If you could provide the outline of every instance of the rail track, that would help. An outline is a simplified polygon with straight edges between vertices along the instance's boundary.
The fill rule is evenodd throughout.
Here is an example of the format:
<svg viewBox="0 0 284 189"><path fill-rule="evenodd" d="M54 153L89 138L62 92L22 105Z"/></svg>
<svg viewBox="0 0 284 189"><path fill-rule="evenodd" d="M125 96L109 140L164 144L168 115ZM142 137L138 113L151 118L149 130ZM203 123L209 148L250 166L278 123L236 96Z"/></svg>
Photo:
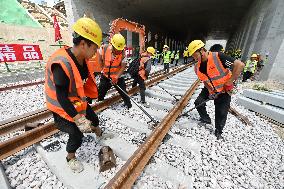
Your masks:
<svg viewBox="0 0 284 189"><path fill-rule="evenodd" d="M3 87L0 87L0 92L5 91L14 90L12 89L17 89L21 88L28 87L36 85L44 84L45 81L43 79L42 81L32 82L31 82L20 84L11 85ZM163 71L161 70L158 71L151 74L150 73L150 77L153 76L160 74ZM129 83L133 82L132 81L132 79L131 78L127 78L126 80L126 84Z"/></svg>
<svg viewBox="0 0 284 189"><path fill-rule="evenodd" d="M12 132L15 131L19 130L24 129L26 125L30 123L39 122L50 117L51 116L51 112L46 108L42 108L35 111L31 112L12 118L2 121L0 121L0 136L2 136ZM163 74L163 70L161 70L150 74L149 79L154 78ZM132 79L130 78L129 77L126 81L127 88L129 88L131 87ZM107 93L110 94L111 94L117 91L113 88ZM28 85L28 84L25 86L30 86L34 84ZM21 86L16 87L19 88L21 88Z"/></svg>
<svg viewBox="0 0 284 189"><path fill-rule="evenodd" d="M6 158L10 155L43 139L59 131L53 125L53 123L48 123L32 130L24 133L23 134L0 143L1 154L0 159ZM47 118L51 116L51 112L48 109L44 108L34 112L18 117L14 119L4 121L0 125L0 136L22 129L29 123L40 121ZM189 65L185 65L173 70L170 74L163 74L160 72L155 74L146 82L146 86L154 85L156 83L174 74L187 68ZM120 95L116 94L114 96L96 104L96 105L92 108L98 112L104 110L109 106L121 100ZM138 91L138 87L128 90L128 94L132 95Z"/></svg>
<svg viewBox="0 0 284 189"><path fill-rule="evenodd" d="M53 135L59 132L52 123L45 124L12 138L0 143L0 160L5 160L14 154L34 144L34 148L50 169L53 174L68 188L129 188L142 186L148 178L159 175L158 179L162 179L158 187L181 188L193 188L193 178L178 166L173 165L172 157L167 154L163 155L168 158L160 162L156 162L154 156L158 149L161 153L160 146L164 148L174 146L174 149L183 148L191 152L201 153L188 143L192 142L187 138L172 131L172 127L183 127L188 124L195 124L191 122L184 123L179 116L187 107L201 90L197 79L192 69L187 66L182 66L167 74L157 75L148 80L146 84L148 89L147 96L151 108L145 108L155 119L159 120L159 124L149 123L149 119L136 108L129 111L123 109L116 104L121 100L119 95L114 95L102 102L95 104L93 107L102 119L102 126L104 130L103 138L97 139L94 134L87 134L86 139L88 146L92 146L86 153L92 153L83 158L85 169L83 173L75 174L68 170L64 161L65 150L54 146L62 146L62 137ZM105 173L99 173L98 160L91 151L97 151L100 146L110 146L116 155L118 165ZM10 122L9 126L6 125L6 129L0 130L3 135L14 131L18 129L28 122L37 121L43 119L42 114L40 113L15 122ZM252 126L252 123L244 116L231 107L230 112L246 125ZM128 90L129 95L135 95L138 91L138 87ZM139 99L139 96L133 96L134 99ZM40 186L45 185L43 180ZM52 150L46 150L52 146ZM18 125L12 129L13 125Z"/></svg>
<svg viewBox="0 0 284 189"><path fill-rule="evenodd" d="M6 91L14 89L22 88L36 85L44 84L45 81L40 81L36 82L33 82L21 84L7 86L5 87L0 87L0 92L2 91Z"/></svg>

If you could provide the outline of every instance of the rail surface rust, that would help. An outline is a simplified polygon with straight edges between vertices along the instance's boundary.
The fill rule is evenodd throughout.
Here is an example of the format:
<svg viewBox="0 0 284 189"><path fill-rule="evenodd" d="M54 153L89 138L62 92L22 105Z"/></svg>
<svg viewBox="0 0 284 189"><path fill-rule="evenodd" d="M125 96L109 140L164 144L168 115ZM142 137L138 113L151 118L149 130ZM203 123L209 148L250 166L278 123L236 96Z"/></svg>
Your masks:
<svg viewBox="0 0 284 189"><path fill-rule="evenodd" d="M178 117L182 112L185 107L186 107L194 92L197 88L200 82L197 79L187 91L183 97L175 104L173 109L167 115L156 127L149 137L147 137L146 141L140 146L128 160L120 170L110 181L105 188L108 189L126 189L131 188L133 184L142 172L144 168L147 164L150 159L154 154L160 145L163 139L166 135Z"/></svg>

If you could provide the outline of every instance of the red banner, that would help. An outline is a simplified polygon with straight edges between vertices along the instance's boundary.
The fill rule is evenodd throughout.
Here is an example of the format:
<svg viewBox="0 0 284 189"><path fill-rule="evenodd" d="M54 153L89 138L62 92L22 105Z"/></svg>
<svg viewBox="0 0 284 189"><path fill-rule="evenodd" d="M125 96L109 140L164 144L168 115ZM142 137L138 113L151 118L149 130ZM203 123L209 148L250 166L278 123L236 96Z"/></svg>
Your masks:
<svg viewBox="0 0 284 189"><path fill-rule="evenodd" d="M0 62L11 62L20 61L39 60L43 60L42 55L39 46L39 45L18 44L0 44Z"/></svg>
<svg viewBox="0 0 284 189"><path fill-rule="evenodd" d="M132 56L133 54L133 48L131 47L125 47L124 51L125 53L125 57L127 57L127 58Z"/></svg>

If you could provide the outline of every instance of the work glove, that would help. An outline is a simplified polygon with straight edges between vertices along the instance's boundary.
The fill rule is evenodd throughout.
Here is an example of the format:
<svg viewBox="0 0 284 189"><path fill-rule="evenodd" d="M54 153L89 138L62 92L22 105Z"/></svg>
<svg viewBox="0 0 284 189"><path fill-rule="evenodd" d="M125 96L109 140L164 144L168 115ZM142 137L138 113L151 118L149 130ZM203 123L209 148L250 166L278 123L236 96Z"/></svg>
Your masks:
<svg viewBox="0 0 284 189"><path fill-rule="evenodd" d="M87 119L83 114L82 116L78 118L74 118L74 121L77 126L81 132L86 133L90 132L92 131L91 126L91 121Z"/></svg>
<svg viewBox="0 0 284 189"><path fill-rule="evenodd" d="M92 133L93 131L95 133L97 137L101 137L102 136L102 132L101 128L97 126L95 127L96 126L91 126Z"/></svg>
<svg viewBox="0 0 284 189"><path fill-rule="evenodd" d="M230 85L224 85L224 88L226 92L231 91L234 89L234 85L232 84Z"/></svg>
<svg viewBox="0 0 284 189"><path fill-rule="evenodd" d="M234 84L228 85L225 84L224 87L225 92L230 95L232 95L234 87Z"/></svg>

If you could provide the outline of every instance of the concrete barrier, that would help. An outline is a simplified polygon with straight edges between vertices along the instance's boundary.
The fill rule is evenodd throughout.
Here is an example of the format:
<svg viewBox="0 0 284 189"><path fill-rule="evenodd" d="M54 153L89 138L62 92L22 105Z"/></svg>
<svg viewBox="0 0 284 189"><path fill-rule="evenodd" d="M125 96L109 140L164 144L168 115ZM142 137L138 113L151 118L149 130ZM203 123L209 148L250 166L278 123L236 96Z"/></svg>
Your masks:
<svg viewBox="0 0 284 189"><path fill-rule="evenodd" d="M270 92L265 92L253 90L249 89L251 90L244 90L243 94L244 96L249 98L252 99L259 101L264 102L268 104L282 108L284 108L284 97L274 94L268 93Z"/></svg>
<svg viewBox="0 0 284 189"><path fill-rule="evenodd" d="M237 102L238 104L243 106L248 109L254 111L272 119L282 124L284 124L284 109L278 108L270 105L264 104L263 104L260 102L250 99L246 97L240 96L239 98L238 96Z"/></svg>

